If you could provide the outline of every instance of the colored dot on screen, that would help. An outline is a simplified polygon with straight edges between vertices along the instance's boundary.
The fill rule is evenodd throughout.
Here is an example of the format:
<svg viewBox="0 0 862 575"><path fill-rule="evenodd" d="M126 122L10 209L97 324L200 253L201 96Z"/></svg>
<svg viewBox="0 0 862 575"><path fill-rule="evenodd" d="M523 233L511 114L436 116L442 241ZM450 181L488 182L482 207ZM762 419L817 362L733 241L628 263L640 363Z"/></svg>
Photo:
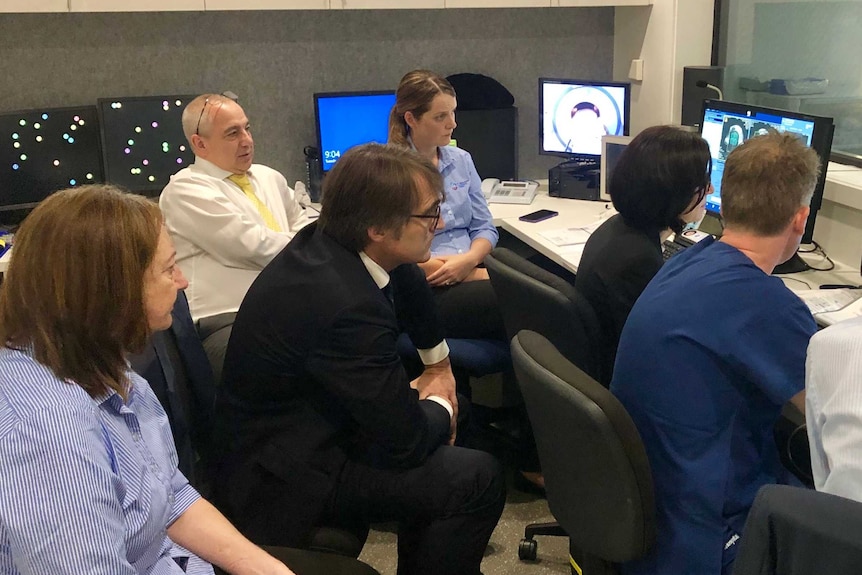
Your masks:
<svg viewBox="0 0 862 575"><path fill-rule="evenodd" d="M53 164L55 167L60 165L60 164L59 160L55 159L53 162Z"/></svg>
<svg viewBox="0 0 862 575"><path fill-rule="evenodd" d="M27 160L27 155L25 154L21 154L20 156L20 160L25 161Z"/></svg>
<svg viewBox="0 0 862 575"><path fill-rule="evenodd" d="M90 180L94 179L94 177L92 173L87 173L86 176L86 178Z"/></svg>
<svg viewBox="0 0 862 575"><path fill-rule="evenodd" d="M128 143L129 146L133 146L134 145L134 141L133 139L129 139L127 143Z"/></svg>
<svg viewBox="0 0 862 575"><path fill-rule="evenodd" d="M142 129L142 128L138 126L139 127L135 127L134 131L137 133L141 133Z"/></svg>
<svg viewBox="0 0 862 575"><path fill-rule="evenodd" d="M163 105L163 111L167 111L169 110L169 106L166 101Z"/></svg>
<svg viewBox="0 0 862 575"><path fill-rule="evenodd" d="M48 119L48 115L47 113L43 113L41 116L42 120L46 120Z"/></svg>
<svg viewBox="0 0 862 575"><path fill-rule="evenodd" d="M68 139L68 143L70 144L74 143L75 139L71 137Z"/></svg>
<svg viewBox="0 0 862 575"><path fill-rule="evenodd" d="M153 121L151 125L153 129L158 127L158 122L154 121Z"/></svg>
<svg viewBox="0 0 862 575"><path fill-rule="evenodd" d="M154 182L155 180L155 176L152 176L152 175L148 177L148 179L150 182Z"/></svg>
<svg viewBox="0 0 862 575"><path fill-rule="evenodd" d="M20 167L20 165L16 163L12 164L12 169L14 170L18 170Z"/></svg>
<svg viewBox="0 0 862 575"><path fill-rule="evenodd" d="M19 121L19 125L21 126L25 126L27 123L28 122L24 119L22 119Z"/></svg>
<svg viewBox="0 0 862 575"><path fill-rule="evenodd" d="M146 159L145 158L142 162L143 165L145 166L149 165L149 161Z"/></svg>
<svg viewBox="0 0 862 575"><path fill-rule="evenodd" d="M76 115L73 117L73 121L75 122L79 122L80 120L80 116Z"/></svg>
<svg viewBox="0 0 862 575"><path fill-rule="evenodd" d="M64 133L62 137L63 137L64 140L68 140L70 136L69 135L68 133Z"/></svg>
<svg viewBox="0 0 862 575"><path fill-rule="evenodd" d="M129 154L131 153L130 147L129 149L128 147L124 149L124 153L128 155Z"/></svg>
<svg viewBox="0 0 862 575"><path fill-rule="evenodd" d="M162 103L163 108L164 107L168 107L169 106L169 102L166 100L165 99Z"/></svg>
<svg viewBox="0 0 862 575"><path fill-rule="evenodd" d="M182 101L178 99L176 100L175 101L175 106L179 107L180 106L182 105Z"/></svg>
<svg viewBox="0 0 862 575"><path fill-rule="evenodd" d="M11 137L12 137L13 140L15 140L19 139L19 134L17 133L12 133Z"/></svg>
<svg viewBox="0 0 862 575"><path fill-rule="evenodd" d="M74 186L75 185L77 184L77 181L74 179L70 179L70 185Z"/></svg>
<svg viewBox="0 0 862 575"><path fill-rule="evenodd" d="M33 124L33 128L38 130L39 129L41 128L41 124L37 122Z"/></svg>
<svg viewBox="0 0 862 575"><path fill-rule="evenodd" d="M77 130L77 125L73 124L71 125L70 126L70 130L74 131Z"/></svg>
<svg viewBox="0 0 862 575"><path fill-rule="evenodd" d="M182 164L183 162L182 158L177 158L176 161L178 164Z"/></svg>
<svg viewBox="0 0 862 575"><path fill-rule="evenodd" d="M85 125L85 121L83 120L78 120L78 124L82 126Z"/></svg>
<svg viewBox="0 0 862 575"><path fill-rule="evenodd" d="M36 142L42 142L43 139L41 135L35 137Z"/></svg>
<svg viewBox="0 0 862 575"><path fill-rule="evenodd" d="M184 152L186 151L186 147L185 145L181 145L179 148L180 151Z"/></svg>
<svg viewBox="0 0 862 575"><path fill-rule="evenodd" d="M21 146L20 142L14 142L13 145L14 148L17 149L21 147Z"/></svg>

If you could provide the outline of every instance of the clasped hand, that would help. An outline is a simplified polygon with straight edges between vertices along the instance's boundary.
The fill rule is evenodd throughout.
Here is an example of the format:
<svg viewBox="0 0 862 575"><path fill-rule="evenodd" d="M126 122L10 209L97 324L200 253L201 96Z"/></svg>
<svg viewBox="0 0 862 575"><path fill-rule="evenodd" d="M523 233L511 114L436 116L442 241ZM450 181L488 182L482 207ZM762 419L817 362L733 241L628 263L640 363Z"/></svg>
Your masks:
<svg viewBox="0 0 862 575"><path fill-rule="evenodd" d="M436 256L432 259L441 262L438 268L431 273L427 275L428 282L431 286L436 287L451 285L465 281L483 278L474 277L478 263L472 254L466 253L464 254L457 254Z"/></svg>
<svg viewBox="0 0 862 575"><path fill-rule="evenodd" d="M420 400L433 396L438 396L448 401L453 409L453 415L450 422L450 432L449 445L454 444L457 430L458 408L455 380L448 357L435 364L425 366L423 373L411 382L411 386L418 391Z"/></svg>

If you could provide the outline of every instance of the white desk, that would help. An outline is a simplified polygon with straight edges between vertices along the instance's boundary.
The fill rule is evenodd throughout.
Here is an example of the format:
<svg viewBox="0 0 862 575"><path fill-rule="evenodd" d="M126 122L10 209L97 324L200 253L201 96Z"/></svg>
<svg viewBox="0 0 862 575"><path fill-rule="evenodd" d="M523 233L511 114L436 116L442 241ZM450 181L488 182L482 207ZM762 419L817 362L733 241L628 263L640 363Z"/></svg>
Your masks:
<svg viewBox="0 0 862 575"><path fill-rule="evenodd" d="M610 203L555 198L547 196L546 181L531 205L489 204L495 224L537 251L571 272L576 273L583 250L583 245L557 246L542 236L540 232L572 227L581 227L591 224L606 214ZM788 288L795 291L817 289L822 284L843 284L862 285L862 278L858 265L848 265L835 261L835 269L828 271L817 271L817 268L829 267L828 261L817 255L802 253L801 257L815 269L798 273L779 276ZM828 324L838 320L862 314L862 299L840 311L819 319L821 324ZM559 211L559 216L536 223L522 222L517 217L541 209Z"/></svg>

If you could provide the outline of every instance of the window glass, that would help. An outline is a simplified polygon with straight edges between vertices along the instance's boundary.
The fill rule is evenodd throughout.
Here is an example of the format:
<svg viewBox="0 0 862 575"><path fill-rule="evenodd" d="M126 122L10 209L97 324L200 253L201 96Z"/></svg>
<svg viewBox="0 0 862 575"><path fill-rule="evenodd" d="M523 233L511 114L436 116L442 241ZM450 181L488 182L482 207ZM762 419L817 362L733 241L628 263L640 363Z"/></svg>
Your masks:
<svg viewBox="0 0 862 575"><path fill-rule="evenodd" d="M715 59L719 65L725 66L725 99L834 118L836 129L833 141L833 159L842 160L841 155L848 154L862 161L862 0L717 0L720 14Z"/></svg>

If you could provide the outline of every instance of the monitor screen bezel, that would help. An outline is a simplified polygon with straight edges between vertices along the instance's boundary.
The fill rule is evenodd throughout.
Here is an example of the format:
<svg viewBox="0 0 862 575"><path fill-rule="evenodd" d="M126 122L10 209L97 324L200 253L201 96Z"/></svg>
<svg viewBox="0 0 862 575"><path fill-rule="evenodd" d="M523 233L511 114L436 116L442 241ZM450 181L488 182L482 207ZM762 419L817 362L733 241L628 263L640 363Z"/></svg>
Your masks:
<svg viewBox="0 0 862 575"><path fill-rule="evenodd" d="M321 99L348 97L379 96L387 95L394 96L396 92L395 90L363 90L359 91L317 92L313 94L314 104L314 116L316 139L316 145L321 157L320 165L323 175L329 171L325 166L324 158L322 157L323 151L322 137L320 125L320 116L319 103Z"/></svg>
<svg viewBox="0 0 862 575"><path fill-rule="evenodd" d="M87 110L92 113L98 125L96 143L97 151L96 151L98 174L94 174L93 183L103 183L105 175L104 159L102 150L103 144L101 130L101 119L96 105L79 105L77 106L68 106L26 109L0 112L0 116L14 116L23 114L44 113L60 113L73 112ZM0 197L0 212L27 210L35 208L42 200L35 202L28 202L16 204L4 204ZM70 186L59 187L56 191L62 189L69 188ZM50 196L53 192L44 197Z"/></svg>
<svg viewBox="0 0 862 575"><path fill-rule="evenodd" d="M623 136L629 136L631 119L631 82L603 81L579 79L553 78L540 77L538 81L538 144L539 154L570 159L592 159L598 162L602 154L582 154L545 150L544 145L544 106L543 89L546 84L558 84L576 86L612 87L617 88L621 87L625 89L623 101Z"/></svg>
<svg viewBox="0 0 862 575"><path fill-rule="evenodd" d="M628 146L634 137L629 135L619 136L606 135L602 137L601 144L600 184L600 200L612 202L610 195L608 178L607 153L608 144L621 145Z"/></svg>
<svg viewBox="0 0 862 575"><path fill-rule="evenodd" d="M808 244L813 241L813 232L817 213L821 207L826 178L827 164L831 150L832 140L834 132L834 122L833 118L743 103L714 99L704 99L702 107L700 133L702 137L707 110L714 109L727 113L742 115L751 115L757 113L767 114L796 120L813 122L814 126L812 134L810 147L815 150L821 162L821 170L810 203L810 212L802 238L801 243ZM708 210L712 215L720 217L720 211Z"/></svg>
<svg viewBox="0 0 862 575"><path fill-rule="evenodd" d="M193 100L199 95L187 94L176 94L170 95L158 94L147 96L125 96L103 97L97 98L96 107L99 118L100 135L101 139L100 143L102 150L102 164L104 180L110 183L108 177L108 151L106 146L107 138L106 129L103 115L102 104L119 101L124 102L151 101L180 99L184 101L183 110ZM165 186L144 186L137 189L129 190L133 193L144 195L148 197L158 197ZM191 143L186 140L186 143L191 150ZM184 132L180 126L184 136Z"/></svg>

